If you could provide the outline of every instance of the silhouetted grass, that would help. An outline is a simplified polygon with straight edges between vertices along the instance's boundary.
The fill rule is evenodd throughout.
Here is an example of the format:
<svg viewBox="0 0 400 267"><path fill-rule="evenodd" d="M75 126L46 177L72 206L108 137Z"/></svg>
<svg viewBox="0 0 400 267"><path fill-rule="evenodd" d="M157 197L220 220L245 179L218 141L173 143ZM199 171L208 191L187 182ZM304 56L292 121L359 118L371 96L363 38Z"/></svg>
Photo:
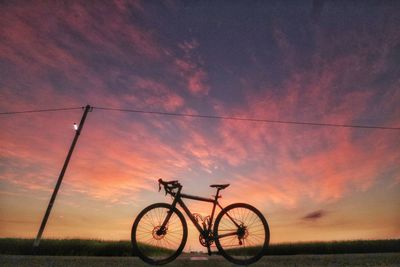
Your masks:
<svg viewBox="0 0 400 267"><path fill-rule="evenodd" d="M77 256L132 256L132 250L130 241L107 241L93 240L71 239L46 239L41 241L40 245L35 252L32 249L33 239L2 238L0 241L0 254L17 255L30 255L34 254L38 255ZM272 244L267 251L267 255L284 255L307 254L334 254L357 253L371 253L394 252L400 252L400 239L394 239L390 240L365 240L343 241L321 242ZM150 246L148 250L152 250L156 253L161 252L156 248Z"/></svg>
<svg viewBox="0 0 400 267"><path fill-rule="evenodd" d="M127 256L132 255L132 251L130 242L124 241L106 241L94 240L72 239L45 239L40 242L40 246L33 251L33 239L23 239L5 238L0 240L0 254L25 255L30 255L34 254L39 255L58 255L79 256L83 255L88 256Z"/></svg>
<svg viewBox="0 0 400 267"><path fill-rule="evenodd" d="M309 242L293 243L273 244L268 247L267 255L285 255L308 254L336 254L359 253L377 253L396 252L400 252L400 239L393 239L389 240L360 240L342 241L320 242ZM250 247L247 249L233 249L229 252L237 255L252 254L251 251L257 252L260 248L256 247Z"/></svg>
<svg viewBox="0 0 400 267"><path fill-rule="evenodd" d="M301 254L332 254L355 253L372 253L395 252L400 252L400 239L394 239L390 240L359 240L345 241L323 242L300 243L288 244L280 244L272 246L269 251L270 254L284 255Z"/></svg>

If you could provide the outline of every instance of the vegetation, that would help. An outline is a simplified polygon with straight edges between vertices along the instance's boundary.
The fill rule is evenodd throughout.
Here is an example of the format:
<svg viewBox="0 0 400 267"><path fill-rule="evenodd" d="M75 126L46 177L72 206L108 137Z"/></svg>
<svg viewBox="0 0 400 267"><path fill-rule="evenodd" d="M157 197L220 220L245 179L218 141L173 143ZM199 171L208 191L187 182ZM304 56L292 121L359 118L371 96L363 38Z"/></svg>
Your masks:
<svg viewBox="0 0 400 267"><path fill-rule="evenodd" d="M55 255L59 256L63 255L68 256L128 256L132 255L132 250L130 242L124 241L106 241L94 240L72 239L45 239L40 242L40 246L33 251L33 239L25 239L5 238L0 240L0 254L19 255Z"/></svg>
<svg viewBox="0 0 400 267"><path fill-rule="evenodd" d="M396 252L400 252L400 239L393 239L389 240L360 240L342 241L320 242L309 242L293 243L273 244L268 247L267 255L285 255L308 254L337 254L360 253L375 253ZM233 249L229 252L232 254L239 255L253 254L260 249L257 247L251 247L244 249Z"/></svg>
<svg viewBox="0 0 400 267"><path fill-rule="evenodd" d="M48 239L42 240L39 247L34 252L32 249L33 239L26 239L4 238L0 240L0 254L17 255L30 255L34 254L38 255L77 256L128 256L132 255L132 248L129 241L108 241L92 240L70 239ZM394 252L400 252L400 239L394 239L390 240L363 240L345 241L323 242L297 243L275 244L271 244L266 255L284 255L307 254L335 254L358 253L371 253ZM156 253L160 252L158 248L148 247Z"/></svg>
<svg viewBox="0 0 400 267"><path fill-rule="evenodd" d="M391 239L387 240L359 240L343 241L321 242L294 243L276 244L271 246L267 252L267 254L274 255L284 255L307 254L336 254L359 253L375 253L396 252L400 252L400 239Z"/></svg>

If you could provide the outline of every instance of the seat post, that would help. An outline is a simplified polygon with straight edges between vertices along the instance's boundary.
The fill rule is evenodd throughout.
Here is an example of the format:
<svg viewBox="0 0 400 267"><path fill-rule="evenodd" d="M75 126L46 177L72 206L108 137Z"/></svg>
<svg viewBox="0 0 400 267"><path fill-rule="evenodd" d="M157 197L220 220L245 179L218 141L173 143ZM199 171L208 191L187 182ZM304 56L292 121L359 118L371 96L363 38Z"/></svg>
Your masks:
<svg viewBox="0 0 400 267"><path fill-rule="evenodd" d="M215 200L217 200L219 197L219 191L222 189L218 188L217 187L217 191L215 196Z"/></svg>

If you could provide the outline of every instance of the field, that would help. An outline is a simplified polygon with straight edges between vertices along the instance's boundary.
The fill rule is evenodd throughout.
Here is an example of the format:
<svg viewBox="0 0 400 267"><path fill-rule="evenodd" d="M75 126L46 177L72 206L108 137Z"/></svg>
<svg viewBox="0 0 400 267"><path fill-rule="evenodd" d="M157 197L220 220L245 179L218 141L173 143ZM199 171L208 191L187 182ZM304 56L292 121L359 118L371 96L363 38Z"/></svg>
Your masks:
<svg viewBox="0 0 400 267"><path fill-rule="evenodd" d="M35 251L32 250L33 239L28 239L2 238L0 241L0 254L7 255L42 255L65 256L132 256L132 249L129 241L108 241L92 240L70 239L59 239L42 240L38 249ZM391 240L361 240L345 241L323 242L294 243L276 244L270 245L267 255L286 255L309 254L330 254L367 253L400 252L400 239L393 239Z"/></svg>
<svg viewBox="0 0 400 267"><path fill-rule="evenodd" d="M109 241L72 239L56 240L42 240L40 246L36 251L32 250L33 239L20 239L2 238L0 242L0 266L52 266L56 267L75 266L148 266L136 257L131 257L131 244L127 241ZM272 244L266 256L252 266L348 266L400 266L400 240L365 240L326 242L296 243L288 244ZM200 253L185 253L168 266L235 266L218 255L209 256Z"/></svg>
<svg viewBox="0 0 400 267"><path fill-rule="evenodd" d="M252 266L256 267L261 266L273 266L278 267L299 266L297 267L306 266L364 266L371 266L392 267L400 265L400 253L376 253L374 254L346 254L324 255L303 255L281 256L266 256ZM117 267L121 266L149 266L136 257L90 257L82 256L78 257L74 256L40 256L0 255L0 266L7 267L12 267L19 266L23 267L48 266L56 267L75 266L93 266L100 267L113 266ZM235 265L228 262L220 256L202 257L198 260L192 257L188 254L184 254L170 264L166 265L171 267L176 266L182 267L193 266L208 266L226 267Z"/></svg>

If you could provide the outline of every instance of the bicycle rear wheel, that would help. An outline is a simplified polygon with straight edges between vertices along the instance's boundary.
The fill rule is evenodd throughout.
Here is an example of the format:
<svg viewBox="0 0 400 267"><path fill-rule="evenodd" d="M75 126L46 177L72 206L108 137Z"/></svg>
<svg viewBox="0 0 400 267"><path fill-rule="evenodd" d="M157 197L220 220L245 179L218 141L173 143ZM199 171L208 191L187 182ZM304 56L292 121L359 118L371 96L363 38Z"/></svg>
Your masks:
<svg viewBox="0 0 400 267"><path fill-rule="evenodd" d="M234 264L245 265L253 263L259 260L266 253L269 243L270 234L267 222L261 212L251 205L242 203L237 203L228 206L219 213L216 219L214 229L215 243L221 255Z"/></svg>
<svg viewBox="0 0 400 267"><path fill-rule="evenodd" d="M187 237L187 224L181 212L177 209L166 203L157 203L147 207L139 214L134 222L131 235L134 254L140 257L144 261L150 264L156 265L160 265L168 263L174 260L182 251L186 243ZM166 225L165 229L160 229L169 211L172 211L172 215Z"/></svg>

